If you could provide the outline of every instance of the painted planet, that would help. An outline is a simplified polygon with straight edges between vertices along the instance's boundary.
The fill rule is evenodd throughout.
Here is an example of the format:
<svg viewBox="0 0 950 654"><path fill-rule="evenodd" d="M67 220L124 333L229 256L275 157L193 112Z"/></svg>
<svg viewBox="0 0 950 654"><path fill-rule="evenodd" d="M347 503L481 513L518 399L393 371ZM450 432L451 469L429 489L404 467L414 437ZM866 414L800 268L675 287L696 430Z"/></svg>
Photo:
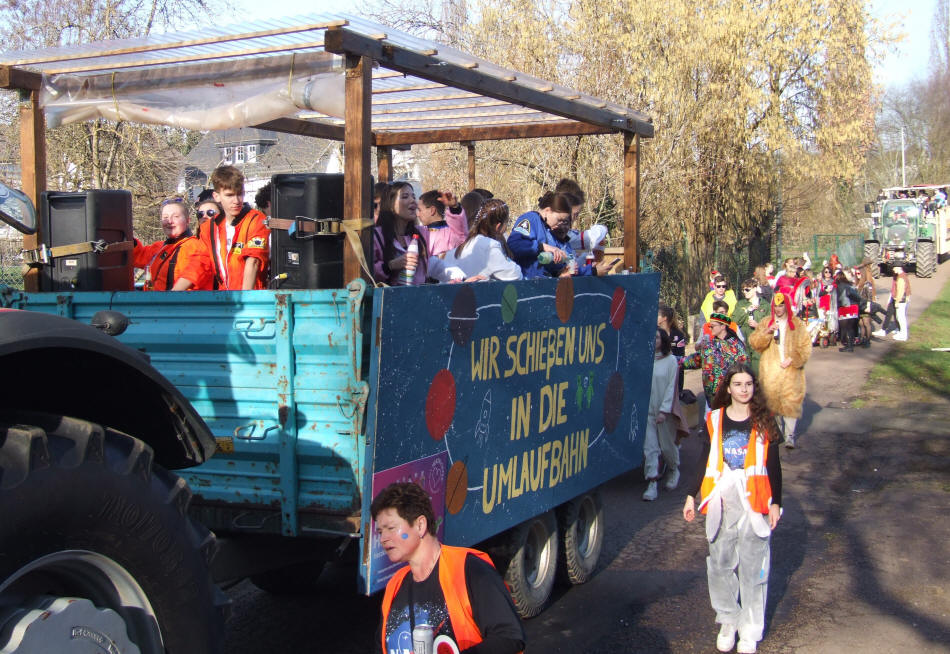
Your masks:
<svg viewBox="0 0 950 654"><path fill-rule="evenodd" d="M574 293L572 277L567 276L559 278L555 295L556 310L558 317L562 323L567 323L570 319L572 313L574 300Z"/></svg>
<svg viewBox="0 0 950 654"><path fill-rule="evenodd" d="M623 379L620 373L614 372L608 380L604 401L604 429L609 433L613 433L619 422L623 408L624 398L624 388Z"/></svg>
<svg viewBox="0 0 950 654"><path fill-rule="evenodd" d="M456 345L463 347L467 345L473 331L477 314L475 294L470 284L462 284L454 299L449 319L449 328Z"/></svg>
<svg viewBox="0 0 950 654"><path fill-rule="evenodd" d="M618 286L614 291L611 303L609 321L614 329L619 330L623 323L627 306L626 293L624 289Z"/></svg>
<svg viewBox="0 0 950 654"><path fill-rule="evenodd" d="M518 295L517 288L513 285L508 284L505 288L502 294L501 309L501 315L503 322L507 324L513 321L517 311Z"/></svg>
<svg viewBox="0 0 950 654"><path fill-rule="evenodd" d="M466 465L461 461L456 461L450 468L446 479L445 500L446 507L450 514L454 515L459 513L463 508L467 495L468 474Z"/></svg>
<svg viewBox="0 0 950 654"><path fill-rule="evenodd" d="M452 373L446 369L442 369L435 376L432 381L427 395L425 409L425 419L430 436L437 441L441 441L444 437L453 420L456 403L456 385Z"/></svg>

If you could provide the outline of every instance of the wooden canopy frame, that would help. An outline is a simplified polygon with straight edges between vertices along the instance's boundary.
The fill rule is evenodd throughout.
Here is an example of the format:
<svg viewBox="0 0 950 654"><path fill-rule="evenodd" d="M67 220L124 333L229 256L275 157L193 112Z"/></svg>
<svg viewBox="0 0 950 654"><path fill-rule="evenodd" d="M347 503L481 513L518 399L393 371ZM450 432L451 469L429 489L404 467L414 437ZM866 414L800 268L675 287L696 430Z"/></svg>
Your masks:
<svg viewBox="0 0 950 654"><path fill-rule="evenodd" d="M623 168L624 266L638 270L639 160L640 139L653 137L652 121L640 113L493 64L438 44L395 32L355 17L334 16L270 29L208 35L166 35L156 40L105 43L24 53L13 59L0 55L0 88L19 90L20 141L23 191L39 206L40 195L46 188L46 150L44 114L39 101L44 75L69 74L82 76L84 85L174 85L211 75L231 78L256 75L271 69L285 76L288 64L296 72L322 72L341 61L344 73L345 120L322 115L283 117L254 126L263 129L344 141L344 219L360 219L371 214L370 152L376 146L379 180L392 181L392 149L405 149L415 144L457 142L467 147L469 184L475 187L475 145L476 141L623 133ZM360 277L359 257L347 247L344 256L344 279ZM43 237L40 233L25 238L24 248L34 249ZM36 274L25 277L26 290L38 290ZM364 251L369 251L369 229L361 230Z"/></svg>

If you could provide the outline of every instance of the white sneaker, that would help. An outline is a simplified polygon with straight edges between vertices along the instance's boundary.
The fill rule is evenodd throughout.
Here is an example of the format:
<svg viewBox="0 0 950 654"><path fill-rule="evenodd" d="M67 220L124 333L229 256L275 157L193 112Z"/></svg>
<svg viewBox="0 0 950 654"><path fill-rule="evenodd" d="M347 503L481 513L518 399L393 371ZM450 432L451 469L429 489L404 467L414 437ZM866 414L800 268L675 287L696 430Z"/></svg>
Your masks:
<svg viewBox="0 0 950 654"><path fill-rule="evenodd" d="M734 624L722 623L716 641L717 650L721 652L731 652L735 644L737 628Z"/></svg>
<svg viewBox="0 0 950 654"><path fill-rule="evenodd" d="M652 501L656 500L657 496L657 481L650 481L647 488L643 494L641 498L645 501Z"/></svg>
<svg viewBox="0 0 950 654"><path fill-rule="evenodd" d="M898 333L894 333L892 337L893 337L893 340L898 341L907 341L908 339L909 338Z"/></svg>
<svg viewBox="0 0 950 654"><path fill-rule="evenodd" d="M872 336L879 337L877 338L882 338L886 337L886 333L883 329L879 329L877 330L872 332Z"/></svg>
<svg viewBox="0 0 950 654"><path fill-rule="evenodd" d="M748 640L740 638L738 643L737 650L738 654L755 654L757 647L756 641L752 640Z"/></svg>
<svg viewBox="0 0 950 654"><path fill-rule="evenodd" d="M671 491L677 488L680 476L678 468L674 468L668 475L666 481L664 485L666 489Z"/></svg>

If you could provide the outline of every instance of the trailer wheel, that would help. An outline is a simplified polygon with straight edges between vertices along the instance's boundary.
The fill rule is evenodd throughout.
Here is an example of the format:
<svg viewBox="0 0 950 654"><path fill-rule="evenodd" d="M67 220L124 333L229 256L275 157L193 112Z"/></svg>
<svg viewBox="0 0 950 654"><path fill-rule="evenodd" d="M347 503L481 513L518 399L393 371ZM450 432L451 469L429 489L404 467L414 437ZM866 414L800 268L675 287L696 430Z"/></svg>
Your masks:
<svg viewBox="0 0 950 654"><path fill-rule="evenodd" d="M26 413L0 419L0 552L0 650L23 652L72 652L79 641L90 640L92 649L150 654L205 654L220 651L223 642L225 597L212 583L209 568L216 544L213 535L187 517L191 493L183 480L154 464L152 449L137 439L78 419Z"/></svg>
<svg viewBox="0 0 950 654"><path fill-rule="evenodd" d="M879 278L881 274L880 265L880 259L881 247L879 243L875 242L865 242L864 247L864 256L872 261L871 269L872 277L875 279Z"/></svg>
<svg viewBox="0 0 950 654"><path fill-rule="evenodd" d="M307 561L255 574L250 577L252 583L261 590L276 595L303 595L315 592L318 580L325 566L325 561Z"/></svg>
<svg viewBox="0 0 950 654"><path fill-rule="evenodd" d="M585 583L590 579L597 564L603 544L604 532L604 518L603 505L599 492L595 491L573 499L562 506L558 513L558 520L560 537L559 564L558 572L560 579L574 585Z"/></svg>
<svg viewBox="0 0 950 654"><path fill-rule="evenodd" d="M553 512L549 511L533 518L512 529L511 536L514 553L509 563L505 579L516 607L522 618L529 618L538 615L548 601L555 581L557 562L557 523Z"/></svg>
<svg viewBox="0 0 950 654"><path fill-rule="evenodd" d="M935 244L931 241L917 241L916 277L929 278L936 274L937 262Z"/></svg>

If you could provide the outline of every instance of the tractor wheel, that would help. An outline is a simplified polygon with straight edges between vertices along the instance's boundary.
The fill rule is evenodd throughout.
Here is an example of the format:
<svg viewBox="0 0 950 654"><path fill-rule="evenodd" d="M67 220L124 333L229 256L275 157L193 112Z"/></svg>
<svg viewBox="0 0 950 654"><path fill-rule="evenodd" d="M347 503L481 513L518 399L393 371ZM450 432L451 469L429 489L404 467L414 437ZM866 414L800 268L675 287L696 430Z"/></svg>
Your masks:
<svg viewBox="0 0 950 654"><path fill-rule="evenodd" d="M143 654L208 654L221 651L223 645L225 596L212 584L209 568L216 545L214 536L187 516L191 493L183 480L154 464L152 449L136 438L81 420L42 414L26 413L0 417L0 552L0 650L23 652L75 652L76 641L89 640L89 650L132 652Z"/></svg>
<svg viewBox="0 0 950 654"><path fill-rule="evenodd" d="M516 607L522 618L529 618L538 615L547 603L555 582L558 553L558 533L556 519L553 512L549 511L533 518L512 529L510 535L512 542L514 553L509 563L505 579Z"/></svg>
<svg viewBox="0 0 950 654"><path fill-rule="evenodd" d="M573 499L562 506L558 512L560 536L559 563L559 577L563 580L575 585L587 582L591 577L597 564L603 544L605 527L603 506L600 494L595 491Z"/></svg>
<svg viewBox="0 0 950 654"><path fill-rule="evenodd" d="M917 248L916 277L929 278L935 274L937 267L937 261L935 245L932 241L917 241Z"/></svg>
<svg viewBox="0 0 950 654"><path fill-rule="evenodd" d="M876 279L880 277L881 272L880 267L880 263L881 247L879 243L870 241L864 243L864 256L874 262L871 266L872 277Z"/></svg>

